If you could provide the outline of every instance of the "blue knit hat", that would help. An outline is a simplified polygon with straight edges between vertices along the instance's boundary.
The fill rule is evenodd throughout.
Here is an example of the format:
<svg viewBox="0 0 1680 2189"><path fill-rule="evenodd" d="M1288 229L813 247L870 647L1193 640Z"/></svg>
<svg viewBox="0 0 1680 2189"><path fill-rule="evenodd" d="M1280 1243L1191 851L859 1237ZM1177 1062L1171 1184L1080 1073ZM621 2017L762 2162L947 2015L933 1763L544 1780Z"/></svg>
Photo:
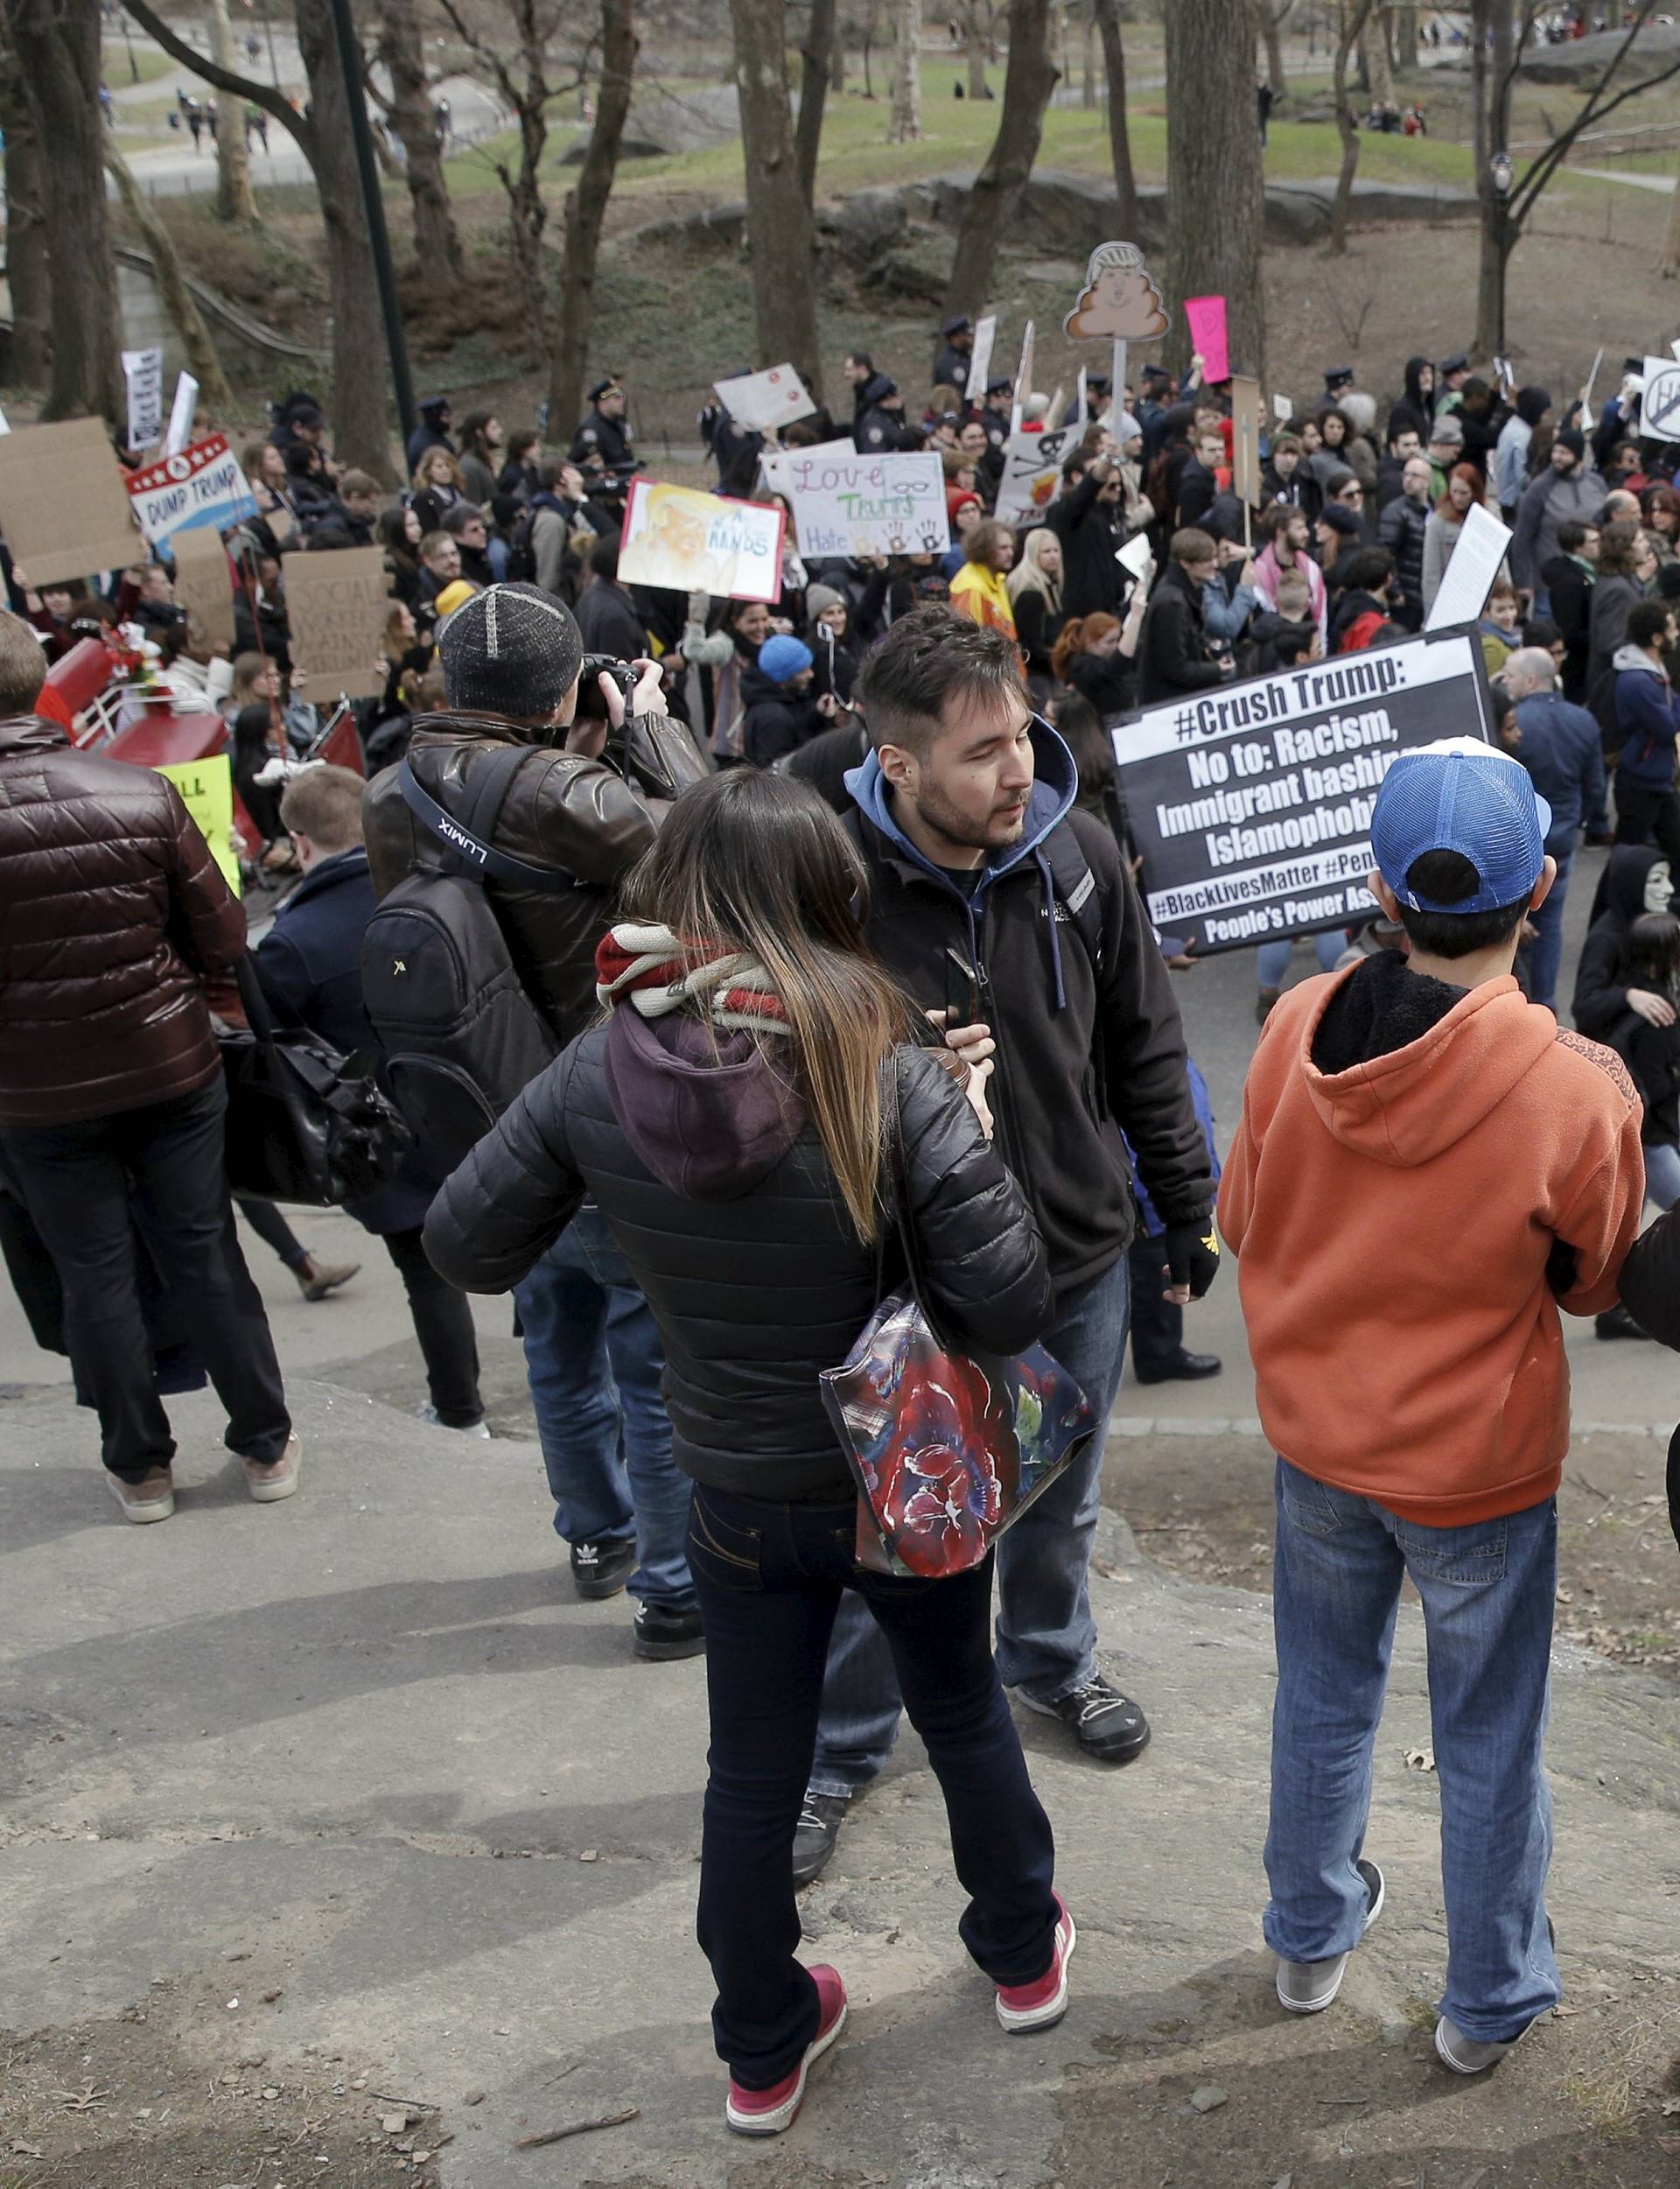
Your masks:
<svg viewBox="0 0 1680 2189"><path fill-rule="evenodd" d="M759 653L757 665L763 674L774 684L788 683L813 666L814 656L809 648L795 636L779 633L764 642Z"/></svg>

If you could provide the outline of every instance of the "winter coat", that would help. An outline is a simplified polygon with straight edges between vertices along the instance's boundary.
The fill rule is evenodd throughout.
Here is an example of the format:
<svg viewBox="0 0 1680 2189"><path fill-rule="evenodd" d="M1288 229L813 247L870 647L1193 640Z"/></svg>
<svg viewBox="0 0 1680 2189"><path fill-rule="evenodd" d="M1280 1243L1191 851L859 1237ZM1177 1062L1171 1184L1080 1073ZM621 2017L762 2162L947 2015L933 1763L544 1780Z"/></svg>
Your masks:
<svg viewBox="0 0 1680 2189"><path fill-rule="evenodd" d="M1114 558L1130 535L1121 505L1099 502L1100 481L1088 471L1077 485L1050 504L1044 518L1062 545L1061 601L1067 618L1080 618L1096 612L1117 613L1130 582Z"/></svg>
<svg viewBox="0 0 1680 2189"><path fill-rule="evenodd" d="M1424 603L1424 569L1425 533L1431 512L1426 505L1402 494L1382 510L1377 534L1380 542L1394 557L1396 578L1404 604L1421 615Z"/></svg>
<svg viewBox="0 0 1680 2189"><path fill-rule="evenodd" d="M1633 845L1619 846L1611 852L1601 880L1592 921L1582 947L1571 1009L1578 1029L1596 1040L1603 1040L1628 1010L1623 954L1628 933L1634 922L1655 905L1648 902L1648 879L1653 866L1668 865L1668 854L1655 845Z"/></svg>
<svg viewBox="0 0 1680 2189"><path fill-rule="evenodd" d="M605 655L616 661L626 662L646 656L649 647L646 628L634 601L623 587L597 577L579 593L575 612L585 653Z"/></svg>
<svg viewBox="0 0 1680 2189"><path fill-rule="evenodd" d="M582 421L569 451L569 460L580 466L598 454L609 473L635 469L640 462L633 448L634 437L626 418L607 419L598 409L592 409Z"/></svg>
<svg viewBox="0 0 1680 2189"><path fill-rule="evenodd" d="M1591 713L1554 691L1536 691L1516 702L1516 715L1522 739L1516 755L1551 810L1552 825L1546 840L1546 851L1561 860L1573 852L1575 832L1584 820L1597 810L1605 796L1605 775L1599 727Z"/></svg>
<svg viewBox="0 0 1680 2189"><path fill-rule="evenodd" d="M1614 706L1618 733L1618 782L1637 789L1667 791L1675 784L1676 738L1680 736L1680 704L1663 669L1652 663L1642 649L1624 644L1613 657Z"/></svg>
<svg viewBox="0 0 1680 2189"><path fill-rule="evenodd" d="M1136 679L1133 664L1116 652L1105 656L1082 652L1074 655L1068 663L1067 682L1090 702L1103 720L1129 711L1135 704Z"/></svg>
<svg viewBox="0 0 1680 2189"><path fill-rule="evenodd" d="M1589 642L1587 699L1609 741L1606 749L1613 751L1619 747L1615 708L1614 658L1625 642L1628 617L1634 606L1644 597L1639 584L1629 575L1613 573L1599 577L1592 589L1588 614Z"/></svg>
<svg viewBox="0 0 1680 2189"><path fill-rule="evenodd" d="M1572 701L1584 704L1588 684L1591 602L1597 576L1594 567L1575 556L1559 553L1540 566L1537 578L1548 598L1550 617L1564 639L1566 651L1563 676L1564 695Z"/></svg>
<svg viewBox="0 0 1680 2189"><path fill-rule="evenodd" d="M741 675L740 692L745 712L743 756L751 765L767 768L829 726L828 719L819 712L809 695L789 684L775 684L755 664Z"/></svg>
<svg viewBox="0 0 1680 2189"><path fill-rule="evenodd" d="M1181 692L1208 689L1224 681L1219 667L1210 657L1207 643L1200 588L1180 565L1170 563L1156 586L1144 615L1139 654L1140 699L1144 706Z"/></svg>
<svg viewBox="0 0 1680 2189"><path fill-rule="evenodd" d="M1307 580L1312 620L1317 623L1321 637L1327 636L1327 590L1322 568L1307 552L1302 551L1291 567L1298 570ZM1278 560L1275 542L1263 549L1254 562L1253 588L1263 607L1277 612L1277 582L1284 569Z"/></svg>
<svg viewBox="0 0 1680 2189"><path fill-rule="evenodd" d="M1447 516L1438 507L1429 512L1424 530L1422 591L1425 614L1432 607L1463 525L1463 518Z"/></svg>
<svg viewBox="0 0 1680 2189"><path fill-rule="evenodd" d="M1598 470L1582 467L1567 475L1560 474L1549 465L1524 488L1518 505L1509 555L1514 584L1524 590L1534 588L1538 571L1559 551L1558 534L1562 524L1572 520L1591 525L1596 524L1608 490Z"/></svg>
<svg viewBox="0 0 1680 2189"><path fill-rule="evenodd" d="M245 951L246 918L172 782L150 769L74 750L61 726L31 714L0 721L0 1127L60 1125L111 1115L193 1092L217 1079L221 1064L198 977L228 972Z"/></svg>

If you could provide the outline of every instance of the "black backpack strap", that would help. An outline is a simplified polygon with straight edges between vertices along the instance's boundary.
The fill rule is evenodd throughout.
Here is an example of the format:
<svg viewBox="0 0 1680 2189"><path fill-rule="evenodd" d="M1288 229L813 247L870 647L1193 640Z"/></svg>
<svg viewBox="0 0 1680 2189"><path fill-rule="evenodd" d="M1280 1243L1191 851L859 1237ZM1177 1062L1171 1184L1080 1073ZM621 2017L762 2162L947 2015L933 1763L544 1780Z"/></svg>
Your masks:
<svg viewBox="0 0 1680 2189"><path fill-rule="evenodd" d="M1063 823L1053 829L1043 845L1057 900L1064 906L1094 968L1100 975L1104 964L1102 912L1093 873L1072 827Z"/></svg>
<svg viewBox="0 0 1680 2189"><path fill-rule="evenodd" d="M458 818L421 786L407 755L397 765L397 784L406 803L438 842L456 855L467 872L517 888L557 893L578 887L575 878L563 870L536 866L497 849L490 839L517 772L529 754L528 748L515 747L492 751L472 768L472 782L463 817Z"/></svg>

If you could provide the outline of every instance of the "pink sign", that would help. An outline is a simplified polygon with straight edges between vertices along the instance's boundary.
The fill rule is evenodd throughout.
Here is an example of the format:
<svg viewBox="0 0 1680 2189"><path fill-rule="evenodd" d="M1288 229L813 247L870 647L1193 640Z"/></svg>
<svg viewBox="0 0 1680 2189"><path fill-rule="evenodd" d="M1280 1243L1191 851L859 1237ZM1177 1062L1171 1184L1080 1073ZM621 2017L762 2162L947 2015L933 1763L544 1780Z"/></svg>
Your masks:
<svg viewBox="0 0 1680 2189"><path fill-rule="evenodd" d="M1183 305L1194 349L1205 360L1204 380L1210 384L1222 382L1229 376L1226 299L1222 295L1186 298Z"/></svg>

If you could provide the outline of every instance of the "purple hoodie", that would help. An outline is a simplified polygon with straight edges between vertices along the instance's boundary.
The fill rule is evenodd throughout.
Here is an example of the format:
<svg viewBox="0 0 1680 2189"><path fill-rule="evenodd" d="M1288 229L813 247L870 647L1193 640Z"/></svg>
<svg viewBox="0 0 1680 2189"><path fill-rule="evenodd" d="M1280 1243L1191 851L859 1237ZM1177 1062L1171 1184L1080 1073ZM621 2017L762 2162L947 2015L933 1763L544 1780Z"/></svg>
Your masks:
<svg viewBox="0 0 1680 2189"><path fill-rule="evenodd" d="M738 1199L760 1186L787 1154L805 1123L804 1106L748 1033L709 1028L686 1010L648 1020L627 1003L613 1011L605 1045L605 1076L616 1117L634 1154L663 1184L686 1199Z"/></svg>

